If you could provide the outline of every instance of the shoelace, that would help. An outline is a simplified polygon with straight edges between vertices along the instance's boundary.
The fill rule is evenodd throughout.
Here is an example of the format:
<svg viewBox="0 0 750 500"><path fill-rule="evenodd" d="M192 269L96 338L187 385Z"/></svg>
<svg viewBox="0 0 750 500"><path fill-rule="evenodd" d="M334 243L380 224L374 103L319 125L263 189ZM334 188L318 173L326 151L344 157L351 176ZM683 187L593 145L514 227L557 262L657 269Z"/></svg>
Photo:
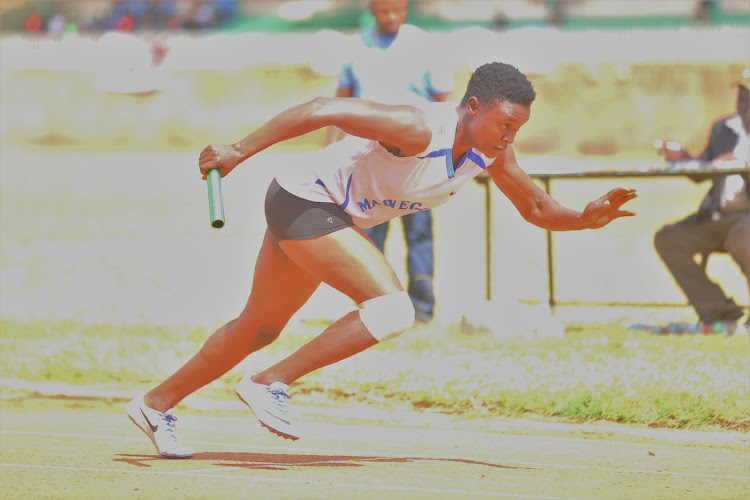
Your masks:
<svg viewBox="0 0 750 500"><path fill-rule="evenodd" d="M178 421L178 418L170 414L163 414L164 418L163 419L166 426L166 431L174 441L178 440L174 432L175 430L175 426L174 422Z"/></svg>
<svg viewBox="0 0 750 500"><path fill-rule="evenodd" d="M277 408L283 415L287 415L286 404L285 400L282 398L291 399L289 395L285 393L283 389L279 389L271 390L269 386L266 391L273 396L274 403Z"/></svg>

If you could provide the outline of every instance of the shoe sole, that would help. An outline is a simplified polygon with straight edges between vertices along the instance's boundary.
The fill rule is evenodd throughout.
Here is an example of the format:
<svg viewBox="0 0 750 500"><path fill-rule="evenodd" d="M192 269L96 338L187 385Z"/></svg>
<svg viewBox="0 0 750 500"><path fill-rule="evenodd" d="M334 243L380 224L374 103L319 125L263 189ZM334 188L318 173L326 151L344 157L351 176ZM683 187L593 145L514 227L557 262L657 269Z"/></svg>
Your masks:
<svg viewBox="0 0 750 500"><path fill-rule="evenodd" d="M132 403L128 405L126 412L131 421L149 437L159 455L166 458L183 459L191 458L194 454L184 455L170 455L162 453L157 446L153 432L151 432L148 423L144 421L142 414L138 405L133 406Z"/></svg>
<svg viewBox="0 0 750 500"><path fill-rule="evenodd" d="M287 440L295 441L295 440L299 439L299 436L295 436L288 434L282 432L270 426L263 422L260 418L254 411L248 402L242 396L238 390L235 390L235 392L240 399L246 404L251 411L256 417L256 418L263 428L264 427L270 432L274 434Z"/></svg>

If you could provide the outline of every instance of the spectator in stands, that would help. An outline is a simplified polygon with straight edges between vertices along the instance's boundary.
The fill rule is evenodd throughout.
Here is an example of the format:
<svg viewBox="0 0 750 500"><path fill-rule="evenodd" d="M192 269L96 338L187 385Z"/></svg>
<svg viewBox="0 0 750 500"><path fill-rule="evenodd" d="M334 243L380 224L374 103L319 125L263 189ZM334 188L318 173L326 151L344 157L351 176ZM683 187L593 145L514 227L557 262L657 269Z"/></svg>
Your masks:
<svg viewBox="0 0 750 500"><path fill-rule="evenodd" d="M173 30L181 25L177 12L176 0L149 0L148 7L144 14L139 28L151 31Z"/></svg>
<svg viewBox="0 0 750 500"><path fill-rule="evenodd" d="M727 296L720 286L710 280L706 272L705 261L711 252L727 252L739 266L747 281L750 291L750 206L748 202L750 195L747 176L731 175L714 176L713 184L701 204L697 212L676 223L664 226L655 234L654 243L657 252L676 281L694 308L701 323L716 332L733 333L743 315L743 309ZM707 145L697 159L718 165L727 161L747 166L750 156L750 70L745 70L742 80L737 83L736 115L716 120L712 127ZM667 161L678 161L692 158L684 148L663 147L661 151ZM701 254L704 258L701 264L695 262L694 254ZM749 317L741 328L747 329L750 324ZM695 177L697 182L705 179Z"/></svg>
<svg viewBox="0 0 750 500"><path fill-rule="evenodd" d="M714 0L696 0L695 10L693 16L693 21L700 23L710 23L713 19L716 5Z"/></svg>
<svg viewBox="0 0 750 500"><path fill-rule="evenodd" d="M144 18L149 10L149 5L147 0L116 0L109 18L108 28L113 29L118 31L129 32L140 29Z"/></svg>
<svg viewBox="0 0 750 500"><path fill-rule="evenodd" d="M216 14L216 22L219 27L223 26L227 22L233 19L237 14L237 0L214 0L215 4Z"/></svg>
<svg viewBox="0 0 750 500"><path fill-rule="evenodd" d="M355 51L353 60L344 64L341 70L335 97L359 97L390 104L403 104L434 101L447 101L454 86L451 68L442 63L431 64L424 32L415 26L405 23L408 13L407 0L371 0L369 7L376 24L359 32L359 50ZM435 300L433 288L434 265L432 212L427 210L409 214L401 217L407 249L408 292L415 307L417 322L429 323L434 316ZM383 253L390 222L386 222L365 231ZM340 131L334 130L329 135L328 142L333 142L341 137Z"/></svg>
<svg viewBox="0 0 750 500"><path fill-rule="evenodd" d="M31 34L39 33L42 29L44 24L43 20L41 16L38 12L34 11L27 16L24 22L24 32Z"/></svg>
<svg viewBox="0 0 750 500"><path fill-rule="evenodd" d="M135 27L136 20L135 18L135 14L132 9L132 5L126 0L116 0L111 11L107 25L107 29L125 32L131 32Z"/></svg>
<svg viewBox="0 0 750 500"><path fill-rule="evenodd" d="M47 23L47 33L54 38L58 38L62 36L64 32L67 25L67 17L64 12L56 11L50 18Z"/></svg>
<svg viewBox="0 0 750 500"><path fill-rule="evenodd" d="M186 20L183 23L183 27L190 30L200 30L209 29L215 27L217 22L217 17L216 8L213 2L205 0L201 0L192 4Z"/></svg>
<svg viewBox="0 0 750 500"><path fill-rule="evenodd" d="M504 31L509 28L509 19L507 15L504 11L500 10L493 16L491 23L491 29L498 31Z"/></svg>
<svg viewBox="0 0 750 500"><path fill-rule="evenodd" d="M548 14L547 21L549 25L557 28L561 27L564 21L565 13L565 9L564 0L546 0L545 4L548 10Z"/></svg>

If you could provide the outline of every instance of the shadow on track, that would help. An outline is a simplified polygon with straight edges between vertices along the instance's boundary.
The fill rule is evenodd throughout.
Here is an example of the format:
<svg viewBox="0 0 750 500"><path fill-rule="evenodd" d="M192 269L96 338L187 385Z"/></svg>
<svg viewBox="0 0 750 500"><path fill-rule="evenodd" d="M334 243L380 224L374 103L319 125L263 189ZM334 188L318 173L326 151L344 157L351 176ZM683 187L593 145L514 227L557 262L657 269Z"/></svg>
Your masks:
<svg viewBox="0 0 750 500"><path fill-rule="evenodd" d="M509 466L487 462L465 459L441 458L399 457L358 456L340 455L312 455L234 452L205 452L197 453L190 459L190 463L201 462L214 462L213 466L271 470L286 470L291 467L362 467L369 463L396 463L435 462L449 462L503 469L520 469L533 470L533 467L523 467ZM147 462L167 460L157 455L143 455L119 454L112 460L142 467L151 467Z"/></svg>

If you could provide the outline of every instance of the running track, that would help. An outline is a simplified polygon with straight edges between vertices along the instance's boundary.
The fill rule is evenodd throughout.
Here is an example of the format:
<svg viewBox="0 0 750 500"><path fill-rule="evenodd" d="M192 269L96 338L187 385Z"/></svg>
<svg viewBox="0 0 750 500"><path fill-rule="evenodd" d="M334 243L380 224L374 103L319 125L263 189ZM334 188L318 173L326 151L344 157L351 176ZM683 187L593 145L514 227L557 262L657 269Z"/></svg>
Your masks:
<svg viewBox="0 0 750 500"><path fill-rule="evenodd" d="M123 413L127 400L79 397L5 396L0 407L0 499L62 498L256 499L470 499L493 498L543 499L746 499L750 486L750 448L747 437L733 433L690 433L682 431L645 431L641 434L618 432L615 427L503 424L496 419L460 420L439 415L377 410L363 412L304 406L297 413L306 437L293 443L267 433L240 404L221 411L201 411L187 406L179 414L178 430L183 440L199 451L191 460L161 460L148 440Z"/></svg>

